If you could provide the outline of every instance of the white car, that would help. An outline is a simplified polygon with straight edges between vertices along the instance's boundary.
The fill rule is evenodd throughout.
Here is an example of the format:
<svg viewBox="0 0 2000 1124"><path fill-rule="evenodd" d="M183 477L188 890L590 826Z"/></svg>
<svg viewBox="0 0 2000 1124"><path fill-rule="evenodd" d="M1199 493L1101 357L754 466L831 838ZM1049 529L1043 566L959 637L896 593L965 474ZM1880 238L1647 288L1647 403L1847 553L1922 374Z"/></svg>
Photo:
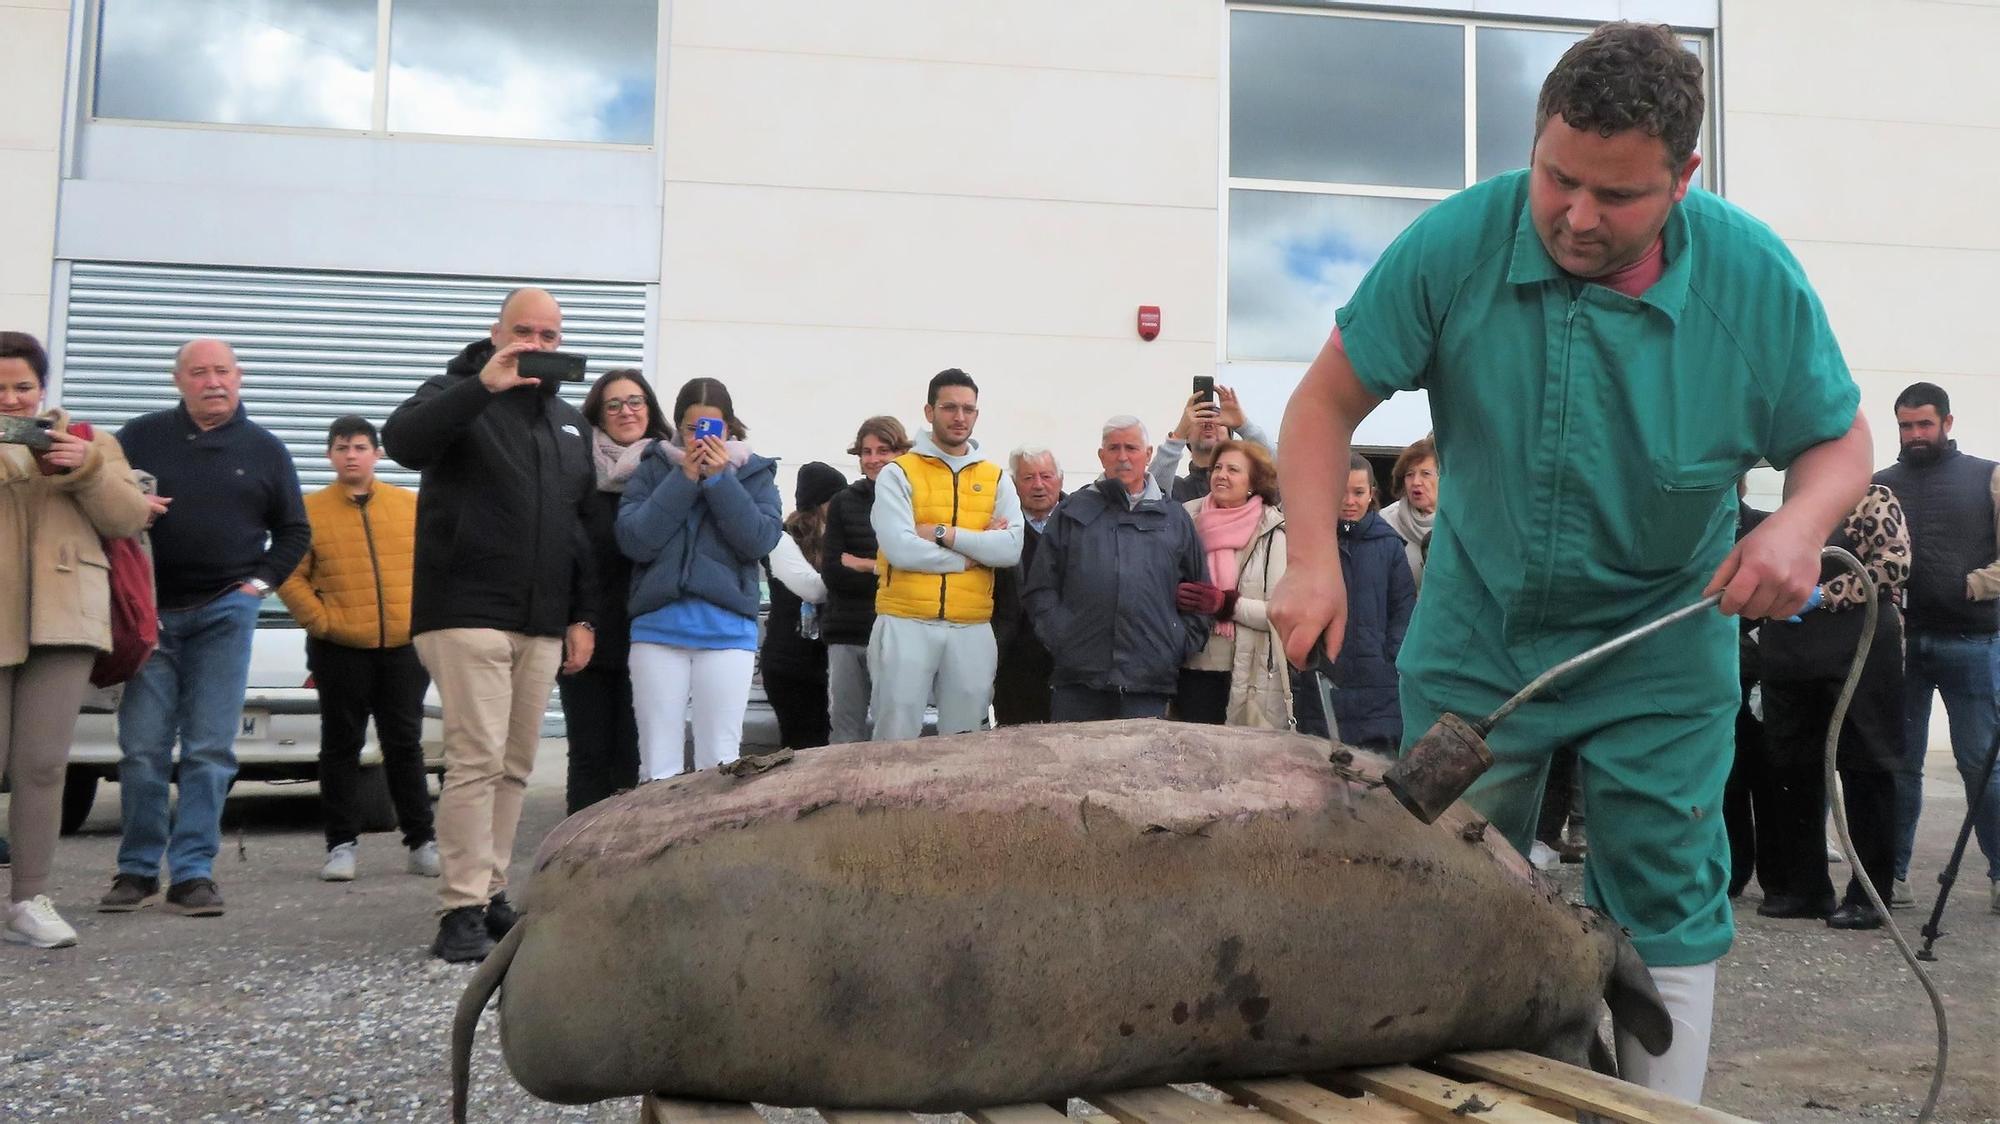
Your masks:
<svg viewBox="0 0 2000 1124"><path fill-rule="evenodd" d="M306 666L305 635L274 594L260 607L241 722L235 746L239 781L317 781L320 707ZM119 687L94 692L80 715L69 759L62 804L61 829L65 835L79 830L93 807L100 779L116 779L120 756L115 717ZM442 773L442 736L435 688L426 698L423 741L427 771ZM382 760L371 729L360 759L363 765L378 765Z"/></svg>

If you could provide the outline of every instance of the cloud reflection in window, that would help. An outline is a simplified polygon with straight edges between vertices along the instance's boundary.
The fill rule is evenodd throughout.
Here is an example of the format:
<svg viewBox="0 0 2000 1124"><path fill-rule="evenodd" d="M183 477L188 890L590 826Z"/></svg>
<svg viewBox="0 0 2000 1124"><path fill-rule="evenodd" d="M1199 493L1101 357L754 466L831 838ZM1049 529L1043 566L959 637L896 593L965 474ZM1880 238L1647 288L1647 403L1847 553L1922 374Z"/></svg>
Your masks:
<svg viewBox="0 0 2000 1124"><path fill-rule="evenodd" d="M392 0L387 119L391 131L499 138L645 144L653 139L658 0L598 0L559 8L538 0ZM103 0L94 111L98 117L201 123L368 130L374 119L377 0Z"/></svg>
<svg viewBox="0 0 2000 1124"><path fill-rule="evenodd" d="M1317 353L1333 326L1335 311L1347 301L1384 248L1431 203L1421 200L1242 190L1230 191L1227 349L1230 360L1308 361Z"/></svg>
<svg viewBox="0 0 2000 1124"><path fill-rule="evenodd" d="M392 131L509 138L645 144L652 141L658 0L602 0L556 7L543 0L393 0L388 124Z"/></svg>
<svg viewBox="0 0 2000 1124"><path fill-rule="evenodd" d="M375 0L104 0L101 12L94 113L100 117L206 123L366 130L372 119L377 16Z"/></svg>

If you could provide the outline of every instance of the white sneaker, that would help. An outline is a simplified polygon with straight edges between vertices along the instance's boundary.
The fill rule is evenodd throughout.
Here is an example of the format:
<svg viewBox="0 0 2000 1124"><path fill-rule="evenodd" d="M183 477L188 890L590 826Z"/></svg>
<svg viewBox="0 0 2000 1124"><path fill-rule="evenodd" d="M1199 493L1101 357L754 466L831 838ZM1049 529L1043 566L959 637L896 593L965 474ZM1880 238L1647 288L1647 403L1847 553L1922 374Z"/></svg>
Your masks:
<svg viewBox="0 0 2000 1124"><path fill-rule="evenodd" d="M1532 844L1529 858L1532 864L1538 869L1546 871L1557 869L1561 863L1561 854L1538 839Z"/></svg>
<svg viewBox="0 0 2000 1124"><path fill-rule="evenodd" d="M10 906L4 934L6 941L46 949L69 947L77 944L77 933L58 913L47 895L39 895L29 901L14 903Z"/></svg>
<svg viewBox="0 0 2000 1124"><path fill-rule="evenodd" d="M1836 840L1828 839L1826 843L1826 858L1829 863L1840 864L1846 863L1845 857Z"/></svg>
<svg viewBox="0 0 2000 1124"><path fill-rule="evenodd" d="M1895 879L1893 884L1892 891L1887 904L1893 909L1904 909L1911 908L1916 905L1916 901L1911 884L1907 879Z"/></svg>
<svg viewBox="0 0 2000 1124"><path fill-rule="evenodd" d="M406 870L413 875L435 878L441 876L441 866L436 842L433 840L409 849Z"/></svg>
<svg viewBox="0 0 2000 1124"><path fill-rule="evenodd" d="M334 882L353 881L356 875L357 843L349 842L336 845L329 850L326 861L320 873L320 880Z"/></svg>

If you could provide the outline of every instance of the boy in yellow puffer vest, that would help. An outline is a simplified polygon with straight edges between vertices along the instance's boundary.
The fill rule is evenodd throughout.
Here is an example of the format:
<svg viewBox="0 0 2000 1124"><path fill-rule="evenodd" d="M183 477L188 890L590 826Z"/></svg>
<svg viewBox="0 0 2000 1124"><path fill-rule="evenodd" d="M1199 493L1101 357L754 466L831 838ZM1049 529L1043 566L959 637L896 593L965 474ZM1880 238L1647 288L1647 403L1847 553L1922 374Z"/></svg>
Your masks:
<svg viewBox="0 0 2000 1124"><path fill-rule="evenodd" d="M439 871L431 805L423 769L421 741L422 705L430 681L411 643L411 607L417 493L376 479L373 471L381 453L375 427L364 418L348 414L330 426L328 454L338 480L304 499L313 534L312 548L277 592L307 633L307 659L320 702L321 732L319 771L328 853L321 879L350 882L355 876L361 751L371 713L375 720L390 795L408 853L407 872L435 878Z"/></svg>
<svg viewBox="0 0 2000 1124"><path fill-rule="evenodd" d="M875 740L914 738L921 735L926 702L937 699L940 735L978 729L991 702L998 652L992 630L994 569L1017 565L1023 545L1022 516L1012 481L998 464L980 458L971 436L977 413L977 385L965 372L952 367L930 380L925 416L930 428L909 451L881 469L870 519L878 541L877 618L868 644Z"/></svg>

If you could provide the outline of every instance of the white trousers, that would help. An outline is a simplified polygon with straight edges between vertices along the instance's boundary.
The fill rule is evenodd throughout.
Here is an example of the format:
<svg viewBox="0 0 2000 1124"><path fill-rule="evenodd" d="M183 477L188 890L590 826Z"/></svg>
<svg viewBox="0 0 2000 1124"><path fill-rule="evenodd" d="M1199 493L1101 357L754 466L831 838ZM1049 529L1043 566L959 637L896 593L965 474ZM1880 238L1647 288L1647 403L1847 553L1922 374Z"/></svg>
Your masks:
<svg viewBox="0 0 2000 1124"><path fill-rule="evenodd" d="M1620 1031L1615 1035L1619 1074L1624 1080L1695 1104L1701 1101L1710 1049L1717 961L1699 965L1648 968L1672 1022L1673 1041L1667 1052L1657 1058L1649 1054L1632 1035Z"/></svg>
<svg viewBox="0 0 2000 1124"><path fill-rule="evenodd" d="M874 722L873 740L887 741L917 738L922 734L925 706L934 699L938 710L938 734L945 735L978 730L988 717L997 665L997 646L990 624L958 625L877 615L868 652Z"/></svg>
<svg viewBox="0 0 2000 1124"><path fill-rule="evenodd" d="M629 664L640 744L642 781L669 778L684 771L687 728L693 725L694 769L703 769L738 759L756 655L750 650L700 650L637 642L631 645Z"/></svg>

